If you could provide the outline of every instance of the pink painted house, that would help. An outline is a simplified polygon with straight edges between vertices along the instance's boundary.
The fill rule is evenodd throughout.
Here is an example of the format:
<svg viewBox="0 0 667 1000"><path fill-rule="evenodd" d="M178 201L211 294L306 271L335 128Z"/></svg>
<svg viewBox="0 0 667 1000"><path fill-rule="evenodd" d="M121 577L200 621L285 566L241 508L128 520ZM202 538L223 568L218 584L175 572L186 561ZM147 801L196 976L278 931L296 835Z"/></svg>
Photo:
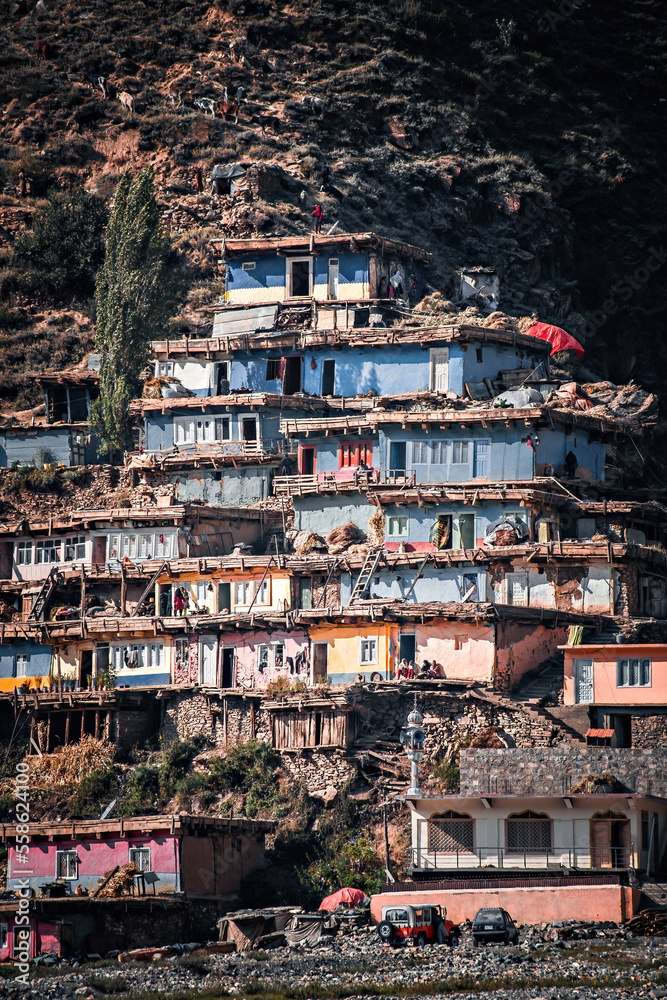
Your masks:
<svg viewBox="0 0 667 1000"><path fill-rule="evenodd" d="M613 706L667 706L667 645L655 644L608 644L600 645L560 646L564 654L564 704L569 705L585 704Z"/></svg>
<svg viewBox="0 0 667 1000"><path fill-rule="evenodd" d="M15 845L16 830L13 826L3 825L0 829L1 840L8 844L7 889L16 889L28 883L38 896L53 882L64 888L66 895L92 893L107 872L133 861L141 875L135 878L137 892L143 892L146 884L159 895L181 893L194 898L232 898L239 891L241 879L261 863L264 856L264 836L276 825L268 821L232 820L182 815L172 816L151 816L112 820L87 820L53 824L37 823L30 825L30 842L27 862L20 862Z"/></svg>

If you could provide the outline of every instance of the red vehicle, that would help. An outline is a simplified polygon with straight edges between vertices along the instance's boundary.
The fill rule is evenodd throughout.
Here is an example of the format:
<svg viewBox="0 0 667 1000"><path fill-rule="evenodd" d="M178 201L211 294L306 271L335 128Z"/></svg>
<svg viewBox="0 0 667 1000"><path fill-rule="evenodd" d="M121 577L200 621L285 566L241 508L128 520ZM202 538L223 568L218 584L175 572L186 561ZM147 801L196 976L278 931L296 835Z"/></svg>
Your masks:
<svg viewBox="0 0 667 1000"><path fill-rule="evenodd" d="M429 943L439 943L438 926L444 922L444 929L439 937L452 948L458 945L460 936L459 927L446 918L446 909L438 905L428 904L398 904L383 907L381 913L382 919L378 927L378 934L383 942L395 945L404 942L409 945L422 947Z"/></svg>

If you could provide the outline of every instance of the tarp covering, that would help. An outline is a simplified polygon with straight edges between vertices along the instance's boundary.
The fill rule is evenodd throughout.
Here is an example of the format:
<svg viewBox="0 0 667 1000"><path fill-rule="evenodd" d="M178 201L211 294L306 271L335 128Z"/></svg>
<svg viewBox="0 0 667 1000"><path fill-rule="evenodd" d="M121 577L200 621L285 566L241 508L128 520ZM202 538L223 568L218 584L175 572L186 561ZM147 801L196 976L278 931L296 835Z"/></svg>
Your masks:
<svg viewBox="0 0 667 1000"><path fill-rule="evenodd" d="M341 903L346 903L352 906L360 905L366 898L366 894L361 890L354 888L342 888L335 893L325 898L321 903L319 909L321 910L332 911Z"/></svg>
<svg viewBox="0 0 667 1000"><path fill-rule="evenodd" d="M526 335L535 337L552 344L552 355L561 351L573 350L577 358L581 358L585 352L581 344L573 337L561 328L552 325L541 323L535 324L526 331Z"/></svg>
<svg viewBox="0 0 667 1000"><path fill-rule="evenodd" d="M232 179L238 177L244 176L247 170L238 164L232 164L230 165L214 165L212 172L212 180Z"/></svg>

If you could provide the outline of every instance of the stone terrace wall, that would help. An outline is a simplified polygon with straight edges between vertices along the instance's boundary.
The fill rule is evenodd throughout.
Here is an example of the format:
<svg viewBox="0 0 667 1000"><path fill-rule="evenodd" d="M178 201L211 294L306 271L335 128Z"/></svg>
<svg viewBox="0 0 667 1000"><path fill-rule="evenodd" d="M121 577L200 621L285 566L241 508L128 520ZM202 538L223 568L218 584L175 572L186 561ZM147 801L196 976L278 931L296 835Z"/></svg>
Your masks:
<svg viewBox="0 0 667 1000"><path fill-rule="evenodd" d="M653 748L639 749L617 749L605 747L588 747L561 746L542 749L462 750L460 758L461 794L521 794L562 795L568 792L588 775L611 774L629 790L644 794L667 796L667 751Z"/></svg>

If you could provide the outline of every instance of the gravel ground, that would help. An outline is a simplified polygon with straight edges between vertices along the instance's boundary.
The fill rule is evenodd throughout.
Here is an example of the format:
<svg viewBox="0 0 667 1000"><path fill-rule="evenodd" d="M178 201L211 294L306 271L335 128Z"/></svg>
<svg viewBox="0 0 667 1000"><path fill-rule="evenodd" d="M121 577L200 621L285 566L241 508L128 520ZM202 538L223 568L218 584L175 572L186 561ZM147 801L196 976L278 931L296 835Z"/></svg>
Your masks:
<svg viewBox="0 0 667 1000"><path fill-rule="evenodd" d="M608 1000L619 997L667 997L667 939L629 938L621 928L561 924L523 930L519 947L487 946L475 949L467 933L457 949L431 945L422 950L383 946L373 928L357 928L313 948L281 948L271 951L201 957L188 955L146 964L63 965L50 969L35 969L30 988L20 987L11 980L0 981L0 995L28 1000L90 1000L109 996L214 993L246 997L360 997L442 996L454 993L459 997L517 1000Z"/></svg>

